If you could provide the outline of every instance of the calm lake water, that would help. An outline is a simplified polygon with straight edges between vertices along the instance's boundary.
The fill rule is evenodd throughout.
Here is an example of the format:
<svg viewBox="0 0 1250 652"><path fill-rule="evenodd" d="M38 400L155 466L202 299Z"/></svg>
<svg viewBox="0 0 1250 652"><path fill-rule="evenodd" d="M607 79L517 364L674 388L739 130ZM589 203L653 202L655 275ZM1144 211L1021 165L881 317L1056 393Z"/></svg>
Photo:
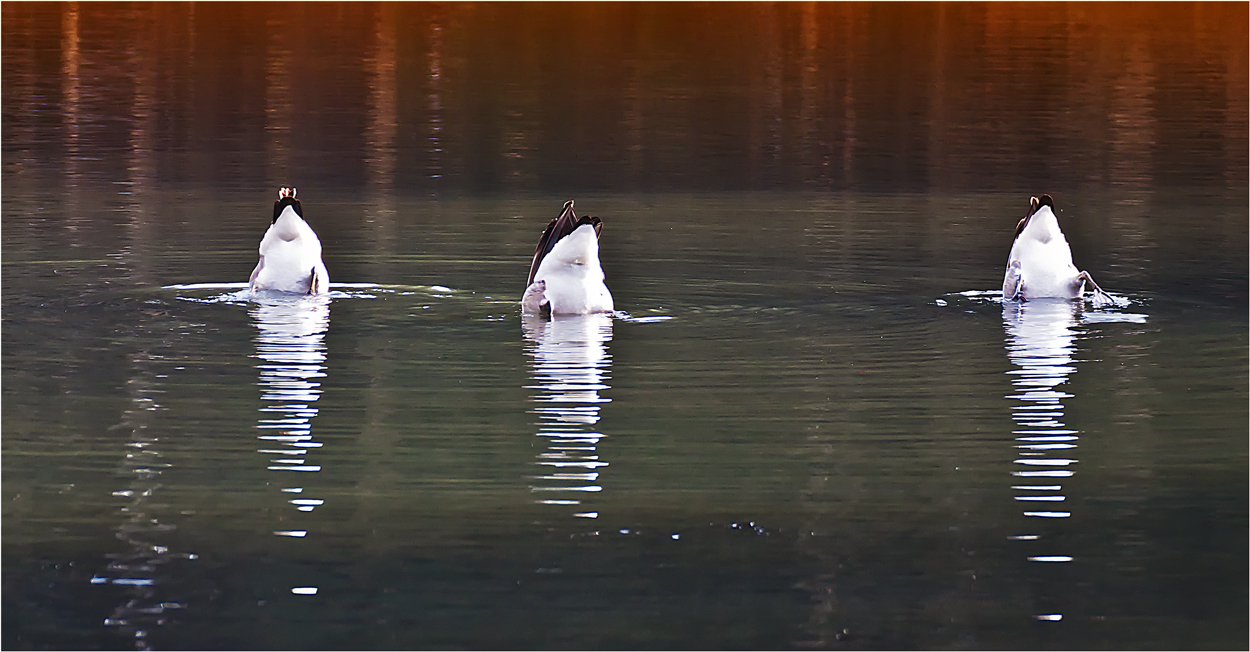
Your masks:
<svg viewBox="0 0 1250 652"><path fill-rule="evenodd" d="M1243 648L1248 642L1248 263L1247 5L643 4L3 4L3 646L8 649L805 648ZM568 198L603 220L602 262L619 314L548 320L522 318L518 304L538 234ZM998 293L1013 229L1033 194L1051 193L1078 265L1121 300L1112 308L1065 302L1003 303ZM332 296L251 301L244 289L279 186L293 185L324 245Z"/></svg>

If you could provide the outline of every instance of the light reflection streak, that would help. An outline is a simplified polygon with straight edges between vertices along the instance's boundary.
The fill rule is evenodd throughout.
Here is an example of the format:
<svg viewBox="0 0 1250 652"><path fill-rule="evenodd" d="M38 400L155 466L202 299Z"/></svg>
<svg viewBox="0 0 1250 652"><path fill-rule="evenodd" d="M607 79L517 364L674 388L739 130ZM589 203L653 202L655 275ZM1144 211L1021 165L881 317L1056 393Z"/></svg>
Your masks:
<svg viewBox="0 0 1250 652"><path fill-rule="evenodd" d="M368 121L365 132L365 161L368 172L368 181L371 186L384 191L394 188L398 130L398 83L396 69L397 56L396 21L395 8L390 5L383 5L375 18L373 51L367 62L369 75L367 107Z"/></svg>
<svg viewBox="0 0 1250 652"><path fill-rule="evenodd" d="M823 165L826 153L819 137L820 105L820 71L818 63L820 33L815 2L805 2L800 5L801 54L799 64L799 84L800 98L797 120L800 148L799 159L802 163L800 177L804 183L828 182L828 167Z"/></svg>
<svg viewBox="0 0 1250 652"><path fill-rule="evenodd" d="M79 69L81 61L79 46L79 7L77 2L71 2L66 5L66 10L62 17L62 41L61 45L63 57L61 74L65 131L67 176L75 185L79 179L77 167L79 159L80 113L80 76Z"/></svg>
<svg viewBox="0 0 1250 652"><path fill-rule="evenodd" d="M161 506L155 497L163 485L162 476L170 466L162 452L161 428L155 423L157 414L165 410L160 401L165 376L155 369L165 357L147 348L131 354L131 376L126 383L130 402L116 428L130 432L120 473L130 481L127 487L113 491L112 496L128 501L119 510L125 521L115 529L117 538L130 546L126 552L108 554L109 563L105 572L92 576L91 584L128 587L126 597L104 621L105 626L118 629L131 639L136 650L152 649L151 634L167 622L167 611L186 608L186 603L168 599L178 576L165 569L172 560L198 558L194 553L172 553L167 537L177 526L160 520ZM132 121L128 139L129 151L126 179L114 183L123 187L125 222L128 243L116 257L127 268L129 280L142 285L153 284L145 249L151 231L148 217L149 187L155 171L151 159L151 133L154 120L154 86L147 54L138 44L128 51L127 63L135 85L130 108ZM67 112L71 125L69 161L71 172L77 167L78 37L78 7L72 4L67 15L68 67ZM141 339L149 341L162 339L151 333L141 333Z"/></svg>
<svg viewBox="0 0 1250 652"><path fill-rule="evenodd" d="M312 440L311 421L319 411L314 405L322 393L321 381L325 376L326 348L324 338L329 325L330 299L324 296L295 296L267 293L253 296L256 303L250 312L258 329L256 340L260 388L264 404L256 427L261 447L256 451L269 459L266 470L284 474L321 472L321 465L309 463L308 456L317 452L324 444ZM304 495L306 486L284 486L281 493L299 495L285 499L297 512L308 513L326 504L324 499ZM273 531L274 536L305 539L307 529L282 529ZM298 595L314 595L316 587L294 587L291 592ZM281 517L287 528L297 523L289 517ZM304 481L297 476L288 476L282 483Z"/></svg>
<svg viewBox="0 0 1250 652"><path fill-rule="evenodd" d="M151 368L162 356L139 350L132 359L133 377L126 382L131 405L123 413L119 427L131 431L120 472L131 481L126 487L113 492L113 496L128 499L120 509L124 521L116 529L116 537L130 546L126 552L108 554L109 563L106 570L93 576L89 582L98 585L109 584L128 587L126 598L104 621L105 626L117 628L131 638L136 650L151 650L150 636L155 629L166 624L168 610L185 608L185 603L167 600L169 588L161 588L168 573L161 569L175 558L196 559L197 555L171 552L169 546L159 543L177 526L159 521L154 497L162 486L162 475L171 465L165 461L161 451L162 441L154 424L155 414L165 409L157 400L163 389L155 379L159 377Z"/></svg>
<svg viewBox="0 0 1250 652"><path fill-rule="evenodd" d="M440 179L444 176L443 151L444 127L443 104L443 39L442 26L433 21L430 26L431 31L430 38L431 45L428 60L429 91L427 95L427 108L429 115L429 125L428 148L429 157L428 176L433 179Z"/></svg>
<svg viewBox="0 0 1250 652"><path fill-rule="evenodd" d="M76 1L65 4L65 10L61 18L61 48L62 54L61 71L62 113L64 148L64 178L68 181L64 201L67 210L64 228L72 234L69 240L71 247L78 247L84 244L76 234L84 225L79 208L80 186L84 180L82 167L84 122L89 119L90 113L84 114L81 69L83 63L80 48L80 7ZM8 130L6 127L6 143Z"/></svg>
<svg viewBox="0 0 1250 652"><path fill-rule="evenodd" d="M271 18L267 24L269 36L266 40L264 69L265 83L264 113L265 149L269 186L287 185L291 183L290 151L292 143L291 126L295 118L291 86L291 68L293 54L287 42L288 31L279 20Z"/></svg>
<svg viewBox="0 0 1250 652"><path fill-rule="evenodd" d="M527 315L522 320L529 355L533 356L535 384L526 388L536 390L534 414L538 416L538 436L546 442L545 450L538 455L535 464L540 470L530 478L536 482L530 487L540 504L579 506L582 502L580 495L601 492L600 469L610 464L600 459L598 445L605 435L595 430L600 419L600 406L611 401L599 393L611 387L607 384L611 359L606 348L612 337L612 316L596 315L555 317L549 320ZM579 518L598 518L599 511L581 511L572 516Z"/></svg>
<svg viewBox="0 0 1250 652"><path fill-rule="evenodd" d="M624 135L626 167L632 188L640 191L644 186L645 171L644 160L645 137L647 125L644 100L642 96L643 80L643 57L634 49L626 60L627 80L622 88L623 111L621 129Z"/></svg>

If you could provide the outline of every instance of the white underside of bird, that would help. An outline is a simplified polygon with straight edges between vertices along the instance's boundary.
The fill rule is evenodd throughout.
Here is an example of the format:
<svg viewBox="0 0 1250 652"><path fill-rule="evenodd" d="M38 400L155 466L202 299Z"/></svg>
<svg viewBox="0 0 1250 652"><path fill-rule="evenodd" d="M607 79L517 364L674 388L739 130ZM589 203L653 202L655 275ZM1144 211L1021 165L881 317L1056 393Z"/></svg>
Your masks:
<svg viewBox="0 0 1250 652"><path fill-rule="evenodd" d="M532 282L525 292L522 302L524 312L537 313L547 310L554 314L585 314L614 311L613 297L604 282L605 278L599 260L598 236L592 224L583 224L560 240L542 260Z"/></svg>
<svg viewBox="0 0 1250 652"><path fill-rule="evenodd" d="M321 258L322 246L316 234L291 206L286 206L277 220L270 226L260 244L260 260L251 276L249 286L252 291L271 290L303 294L321 294L329 291L329 274Z"/></svg>
<svg viewBox="0 0 1250 652"><path fill-rule="evenodd" d="M1003 284L1003 298L1008 300L1042 298L1079 298L1083 292L1086 275L1075 267L1069 245L1060 228L1056 217L1049 206L1042 205L1032 214L1012 245Z"/></svg>

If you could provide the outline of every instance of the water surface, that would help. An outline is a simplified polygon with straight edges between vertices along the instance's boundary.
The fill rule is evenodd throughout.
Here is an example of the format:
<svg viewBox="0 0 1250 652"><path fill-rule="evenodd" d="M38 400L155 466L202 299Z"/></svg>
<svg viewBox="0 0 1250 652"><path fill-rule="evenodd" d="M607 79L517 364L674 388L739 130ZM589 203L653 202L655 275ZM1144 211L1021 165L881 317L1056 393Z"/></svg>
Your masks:
<svg viewBox="0 0 1250 652"><path fill-rule="evenodd" d="M5 648L1202 648L1243 646L1247 639L1247 84L1245 5L456 5L3 5L3 641ZM605 220L601 258L619 314L537 321L517 308L537 235L567 199ZM1113 308L1068 302L1004 303L996 296L1014 224L1036 193L1051 192L1078 264L1123 301ZM296 185L335 282L330 298L249 297L243 289L278 186Z"/></svg>

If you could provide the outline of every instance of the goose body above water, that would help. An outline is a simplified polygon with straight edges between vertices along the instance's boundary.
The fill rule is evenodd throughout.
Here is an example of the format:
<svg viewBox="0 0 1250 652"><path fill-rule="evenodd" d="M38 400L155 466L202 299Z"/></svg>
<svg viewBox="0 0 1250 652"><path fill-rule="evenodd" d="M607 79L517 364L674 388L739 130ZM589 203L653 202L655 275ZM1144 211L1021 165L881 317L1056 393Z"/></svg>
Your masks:
<svg viewBox="0 0 1250 652"><path fill-rule="evenodd" d="M578 217L573 210L573 200L565 203L561 215L549 223L540 239L534 255L522 303L523 312L531 314L584 314L612 312L614 308L613 297L604 282L604 276L599 259L598 239L603 226L600 218L591 216Z"/></svg>
<svg viewBox="0 0 1250 652"><path fill-rule="evenodd" d="M1030 210L1017 226L1014 241L1010 252L1002 290L1004 300L1022 300L1045 298L1076 299L1083 296L1086 282L1092 287L1096 301L1111 301L1110 297L1096 284L1088 272L1079 270L1074 265L1069 245L1060 228L1054 210L1053 200L1048 194L1030 198Z"/></svg>
<svg viewBox="0 0 1250 652"><path fill-rule="evenodd" d="M273 220L259 246L260 259L250 278L249 287L251 291L269 290L301 294L328 294L330 281L328 272L322 260L322 246L316 234L302 217L302 209L294 188L282 188L279 192L279 200L275 202Z"/></svg>

